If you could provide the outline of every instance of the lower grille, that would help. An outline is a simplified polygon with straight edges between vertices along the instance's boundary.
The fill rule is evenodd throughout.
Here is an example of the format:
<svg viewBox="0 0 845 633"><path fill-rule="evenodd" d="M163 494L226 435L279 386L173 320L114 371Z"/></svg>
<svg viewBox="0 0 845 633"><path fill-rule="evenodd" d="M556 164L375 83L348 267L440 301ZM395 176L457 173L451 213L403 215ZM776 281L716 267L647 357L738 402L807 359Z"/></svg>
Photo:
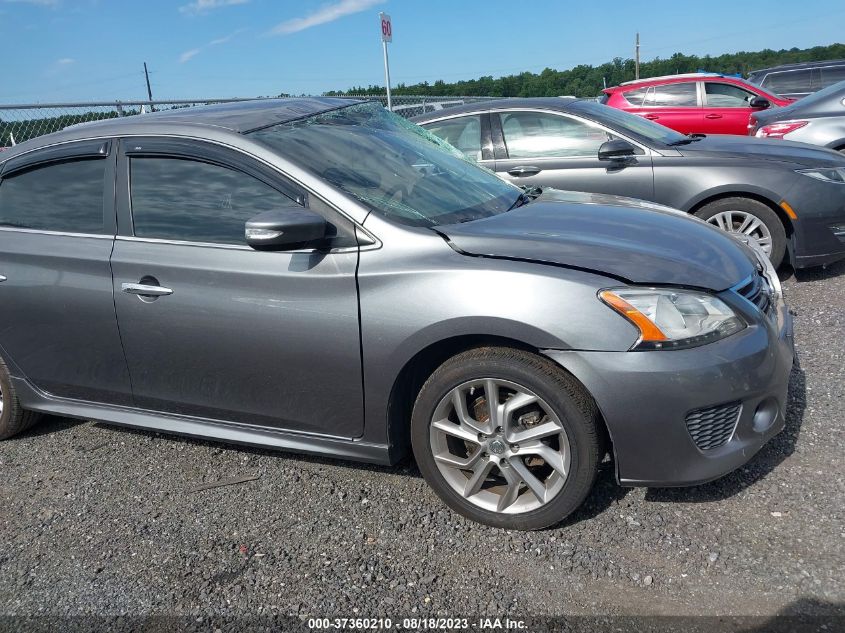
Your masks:
<svg viewBox="0 0 845 633"><path fill-rule="evenodd" d="M718 447L728 442L733 434L741 408L741 403L736 402L695 410L686 415L686 425L693 440L700 450L707 450Z"/></svg>

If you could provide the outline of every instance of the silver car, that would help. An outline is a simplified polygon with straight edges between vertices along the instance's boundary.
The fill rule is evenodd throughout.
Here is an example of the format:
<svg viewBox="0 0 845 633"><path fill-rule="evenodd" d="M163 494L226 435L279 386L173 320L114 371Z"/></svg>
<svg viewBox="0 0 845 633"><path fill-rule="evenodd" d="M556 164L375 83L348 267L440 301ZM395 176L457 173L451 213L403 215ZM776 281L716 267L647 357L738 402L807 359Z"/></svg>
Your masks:
<svg viewBox="0 0 845 633"><path fill-rule="evenodd" d="M500 527L534 529L558 522L579 507L593 485L599 464L609 452L622 485L689 485L718 477L744 464L783 427L792 357L792 323L769 261L722 230L667 207L610 196L521 189L500 179L428 133L376 104L334 99L294 99L177 110L81 125L21 144L0 157L0 438L11 437L35 423L42 412L247 444L390 464L413 452L423 476L446 503L471 519Z"/></svg>
<svg viewBox="0 0 845 633"><path fill-rule="evenodd" d="M786 107L769 109L752 114L748 133L761 138L770 138L809 143L845 153L845 80L817 92Z"/></svg>

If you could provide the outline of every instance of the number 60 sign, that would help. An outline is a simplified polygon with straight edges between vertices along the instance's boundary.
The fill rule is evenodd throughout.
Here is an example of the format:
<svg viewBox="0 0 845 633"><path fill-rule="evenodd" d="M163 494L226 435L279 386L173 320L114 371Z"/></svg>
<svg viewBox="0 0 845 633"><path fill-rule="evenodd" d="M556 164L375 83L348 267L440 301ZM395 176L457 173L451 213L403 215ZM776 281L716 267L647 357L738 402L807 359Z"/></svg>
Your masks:
<svg viewBox="0 0 845 633"><path fill-rule="evenodd" d="M392 42L392 26L391 19L389 15L385 13L379 13L380 22L381 28L381 38L383 42Z"/></svg>

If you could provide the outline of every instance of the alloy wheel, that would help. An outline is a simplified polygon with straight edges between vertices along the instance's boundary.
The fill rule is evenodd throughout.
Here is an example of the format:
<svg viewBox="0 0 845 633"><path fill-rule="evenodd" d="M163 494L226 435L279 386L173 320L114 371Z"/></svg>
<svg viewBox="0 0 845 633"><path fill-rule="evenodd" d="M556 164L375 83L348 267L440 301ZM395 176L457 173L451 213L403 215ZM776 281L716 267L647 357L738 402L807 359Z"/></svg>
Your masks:
<svg viewBox="0 0 845 633"><path fill-rule="evenodd" d="M771 255L773 242L771 233L768 227L760 218L748 212L735 210L730 210L716 213L706 221L727 232L742 235L748 238L755 240L766 255Z"/></svg>
<svg viewBox="0 0 845 633"><path fill-rule="evenodd" d="M526 388L513 382L491 378L471 380L456 387L440 401L433 414L430 426L430 444L437 468L450 487L470 503L485 510L511 514L528 512L543 506L557 496L566 482L571 467L571 456L569 439L561 421L546 402Z"/></svg>

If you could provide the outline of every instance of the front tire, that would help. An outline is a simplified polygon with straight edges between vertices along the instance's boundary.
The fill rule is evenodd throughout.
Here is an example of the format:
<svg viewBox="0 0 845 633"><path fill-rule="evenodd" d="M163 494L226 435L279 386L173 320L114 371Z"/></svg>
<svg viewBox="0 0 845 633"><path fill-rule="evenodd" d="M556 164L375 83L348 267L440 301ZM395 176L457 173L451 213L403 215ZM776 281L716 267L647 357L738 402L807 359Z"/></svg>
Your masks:
<svg viewBox="0 0 845 633"><path fill-rule="evenodd" d="M581 385L552 361L524 351L510 348L484 347L461 353L444 362L422 386L414 406L411 427L413 452L421 472L436 494L456 512L479 523L508 529L537 530L560 522L580 506L594 483L602 453L599 416L594 403ZM491 411L487 400L497 403Z"/></svg>
<svg viewBox="0 0 845 633"><path fill-rule="evenodd" d="M704 206L695 213L696 216L729 233L752 239L763 249L776 269L782 263L786 250L786 232L783 224L775 212L765 204L754 199L739 197L732 197L714 201Z"/></svg>
<svg viewBox="0 0 845 633"><path fill-rule="evenodd" d="M0 357L0 440L8 439L29 428L37 422L40 416L38 413L22 410L11 381L8 369L4 361Z"/></svg>

